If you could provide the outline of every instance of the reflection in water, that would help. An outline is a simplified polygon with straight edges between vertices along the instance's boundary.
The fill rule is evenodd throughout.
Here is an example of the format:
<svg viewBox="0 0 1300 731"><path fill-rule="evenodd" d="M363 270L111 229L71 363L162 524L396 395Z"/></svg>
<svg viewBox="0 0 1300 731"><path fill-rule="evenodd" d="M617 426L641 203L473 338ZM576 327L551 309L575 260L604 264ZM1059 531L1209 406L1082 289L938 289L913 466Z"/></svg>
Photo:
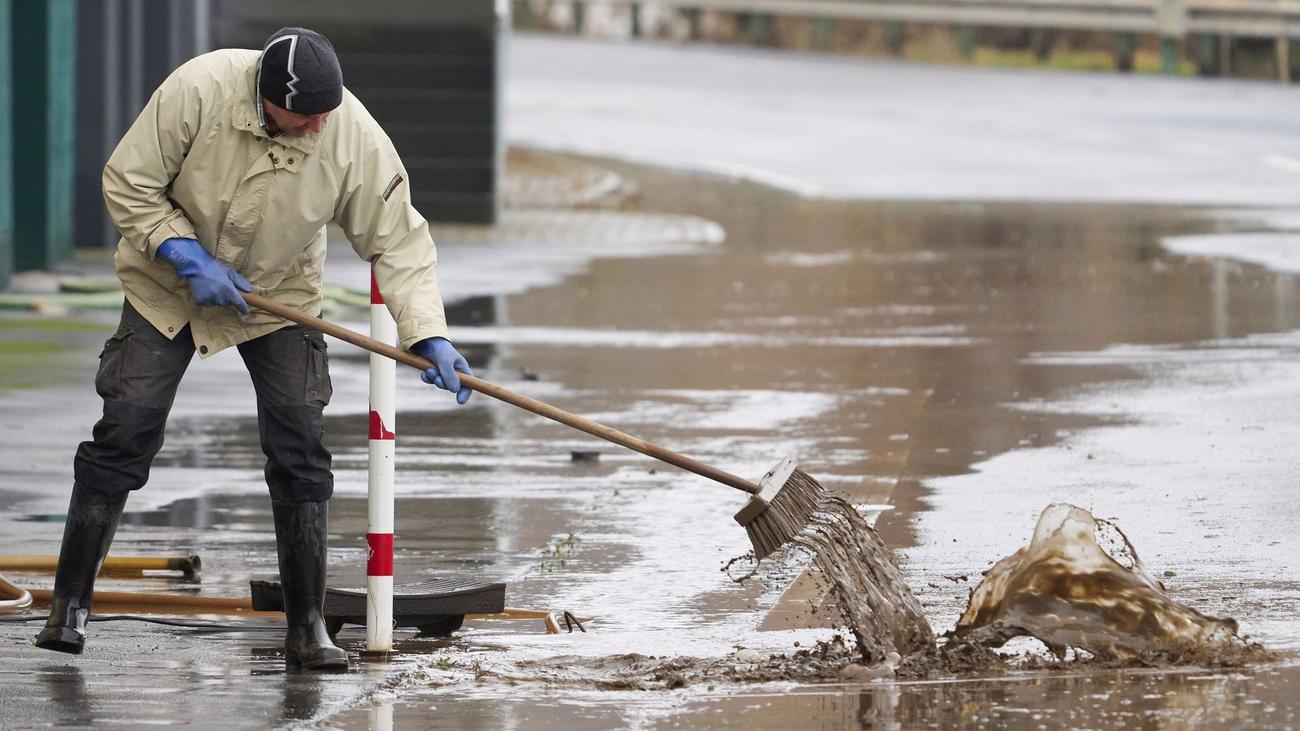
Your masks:
<svg viewBox="0 0 1300 731"><path fill-rule="evenodd" d="M1274 278L1273 288L1275 300L1275 329L1282 331L1294 329L1296 322L1297 312L1295 294L1295 276L1288 273L1277 273Z"/></svg>
<svg viewBox="0 0 1300 731"><path fill-rule="evenodd" d="M49 702L46 707L50 710L52 725L63 727L84 727L94 725L94 702L89 692L80 668L71 664L61 666L47 666L36 671L36 675L48 694Z"/></svg>
<svg viewBox="0 0 1300 731"><path fill-rule="evenodd" d="M1003 728L1013 729L1127 727L1145 728L1238 727L1253 718L1261 727L1287 718L1269 703L1240 704L1238 693L1270 696L1280 689L1250 676L1213 676L1193 673L1166 675L1132 671L1105 675L1023 676L1005 679L920 685L893 684L870 688L844 696L847 706L841 719L861 728L902 729L930 727ZM824 723L818 720L817 728L839 728L832 716ZM785 709L791 722L798 716L797 702ZM774 728L778 725L759 724L758 728Z"/></svg>
<svg viewBox="0 0 1300 731"><path fill-rule="evenodd" d="M372 731L392 731L393 727L393 704L391 699L382 699L373 701L369 711L369 723L368 728Z"/></svg>
<svg viewBox="0 0 1300 731"><path fill-rule="evenodd" d="M285 673L284 690L281 718L286 721L300 721L313 719L320 710L324 689L328 676L318 672L302 671L293 670Z"/></svg>

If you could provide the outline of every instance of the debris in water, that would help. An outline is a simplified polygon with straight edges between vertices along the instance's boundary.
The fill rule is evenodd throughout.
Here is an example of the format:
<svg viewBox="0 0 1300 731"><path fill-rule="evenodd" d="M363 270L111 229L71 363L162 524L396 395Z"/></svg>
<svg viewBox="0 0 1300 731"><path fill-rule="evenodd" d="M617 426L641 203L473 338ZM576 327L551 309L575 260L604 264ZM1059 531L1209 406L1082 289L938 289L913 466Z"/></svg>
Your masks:
<svg viewBox="0 0 1300 731"><path fill-rule="evenodd" d="M997 648L1015 636L1032 636L1042 641L1059 660L1064 658L1069 647L1086 652L1101 660L1235 664L1264 651L1238 637L1236 620L1207 616L1170 598L1163 585L1144 567L1127 537L1113 524L1073 505L1059 503L1048 506L1041 514L1029 545L995 563L972 593L968 606L951 635L958 644L968 643Z"/></svg>
<svg viewBox="0 0 1300 731"><path fill-rule="evenodd" d="M629 654L590 657L569 655L496 664L482 670L482 676L495 678L508 683L543 683L549 686L568 685L619 690L669 690L689 686L706 686L710 689L721 683L864 681L895 676L897 655L888 656L884 662L866 667L860 664L861 659L837 637L788 654L765 653L743 648L730 655L719 658L663 657ZM425 682L425 676L411 679L414 686ZM433 684L447 684L443 678L433 678Z"/></svg>
<svg viewBox="0 0 1300 731"><path fill-rule="evenodd" d="M742 584L746 581L754 577L758 574L760 563L752 550L740 556L735 557L729 560L722 566L721 571L727 574L728 578L738 584ZM748 566L743 567L747 571L743 574L738 576L732 573L731 568L739 562L747 562Z"/></svg>
<svg viewBox="0 0 1300 731"><path fill-rule="evenodd" d="M878 680L894 679L901 660L897 653L890 653L887 658L875 665L864 665L856 663L845 665L839 672L839 677L849 682L866 682Z"/></svg>

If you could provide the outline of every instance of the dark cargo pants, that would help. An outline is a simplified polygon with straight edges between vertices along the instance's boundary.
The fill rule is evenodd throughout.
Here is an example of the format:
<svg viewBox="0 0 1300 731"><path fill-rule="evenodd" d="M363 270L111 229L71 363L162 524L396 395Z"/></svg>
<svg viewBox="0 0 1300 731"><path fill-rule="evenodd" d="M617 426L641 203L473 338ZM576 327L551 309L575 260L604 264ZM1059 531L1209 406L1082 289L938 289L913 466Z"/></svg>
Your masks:
<svg viewBox="0 0 1300 731"><path fill-rule="evenodd" d="M79 444L74 463L75 481L83 487L111 495L122 495L145 485L153 459L162 447L166 422L179 384L195 351L188 325L173 339L167 339L127 302L117 332L106 342L94 384L103 401L103 417L94 427L92 440ZM274 502L312 502L328 499L332 493L331 455L323 445L323 409L332 395L324 336L303 326L290 326L239 345L238 350L250 374L256 392L261 446L266 456L265 477Z"/></svg>

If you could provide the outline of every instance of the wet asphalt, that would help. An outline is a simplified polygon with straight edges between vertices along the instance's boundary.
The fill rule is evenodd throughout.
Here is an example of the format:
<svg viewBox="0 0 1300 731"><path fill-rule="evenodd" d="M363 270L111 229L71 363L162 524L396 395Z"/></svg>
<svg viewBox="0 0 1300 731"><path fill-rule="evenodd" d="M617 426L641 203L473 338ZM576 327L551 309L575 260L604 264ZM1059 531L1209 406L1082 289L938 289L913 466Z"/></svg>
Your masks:
<svg viewBox="0 0 1300 731"><path fill-rule="evenodd" d="M1158 240L1217 226L1197 210L1135 207L816 202L758 186L610 165L641 186L641 209L708 217L727 230L726 242L701 241L652 256L595 259L581 272L466 308L454 334L487 377L736 471L756 477L786 452L797 452L817 478L863 503L892 503L878 522L940 632L960 612L968 581L1002 555L996 539L965 545L971 535L995 535L1013 547L1026 541L1033 521L967 522L959 544L934 537L938 486L976 479L1000 455L1048 453L1080 438L1142 422L1143 414L1032 407L1100 388L1140 387L1150 376L1122 358L1066 357L1141 342L1177 362L1215 338L1279 332L1275 273L1167 254ZM509 581L508 605L594 615L589 634L547 636L536 621L471 624L450 639L418 638L399 630L398 653L389 663L362 662L347 676L286 673L276 631L206 632L124 621L97 623L86 655L71 660L29 646L34 626L3 625L6 658L0 712L7 726L181 724L199 728L289 726L497 728L559 724L570 728L883 724L1110 725L1125 718L1150 726L1287 722L1295 677L1290 661L1233 672L1020 673L988 680L861 687L828 683L708 686L659 691L601 690L601 678L625 672L643 657L725 658L742 646L772 655L830 636L827 629L756 631L802 564L796 555L779 558L758 580L738 586L718 569L746 549L744 533L729 520L741 496L483 399L457 410L410 375L400 385L397 581L467 574ZM150 485L133 498L115 547L122 554L200 553L207 569L199 587L161 578L104 580L101 587L241 595L251 576L274 572L274 552L249 389L236 357L204 361L188 376ZM94 421L91 387L69 376L61 384L5 392L7 461L3 473L3 553L56 553L72 449ZM331 584L359 586L364 572L365 359L333 344L335 396L327 428L339 485L332 507ZM1255 639L1291 648L1296 587L1287 568L1197 551L1200 540L1176 537L1188 567L1170 582L1175 594L1204 575L1229 580L1239 600L1200 607L1234 615ZM1069 478L1030 466L1001 505L1034 514L1050 501L1072 497ZM24 336L59 340L87 374L111 318L92 315L80 331ZM1160 472L1117 463L1100 474L1138 489ZM1143 551L1141 512L1098 512L1118 521ZM349 627L340 640L359 660L365 637ZM1284 344L1258 358L1285 365L1294 350ZM595 464L570 460L574 448L600 451Z"/></svg>

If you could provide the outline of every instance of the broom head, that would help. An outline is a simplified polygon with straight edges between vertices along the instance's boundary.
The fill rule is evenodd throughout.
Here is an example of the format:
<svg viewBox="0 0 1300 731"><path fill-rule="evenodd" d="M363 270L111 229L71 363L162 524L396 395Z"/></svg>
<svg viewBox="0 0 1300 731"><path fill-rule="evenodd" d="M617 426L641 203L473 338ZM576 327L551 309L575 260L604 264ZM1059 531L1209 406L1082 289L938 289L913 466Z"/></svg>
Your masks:
<svg viewBox="0 0 1300 731"><path fill-rule="evenodd" d="M747 530L757 560L762 560L799 534L806 527L824 494L824 488L809 476L798 469L796 458L789 455L760 480L760 489L735 516L735 520Z"/></svg>

